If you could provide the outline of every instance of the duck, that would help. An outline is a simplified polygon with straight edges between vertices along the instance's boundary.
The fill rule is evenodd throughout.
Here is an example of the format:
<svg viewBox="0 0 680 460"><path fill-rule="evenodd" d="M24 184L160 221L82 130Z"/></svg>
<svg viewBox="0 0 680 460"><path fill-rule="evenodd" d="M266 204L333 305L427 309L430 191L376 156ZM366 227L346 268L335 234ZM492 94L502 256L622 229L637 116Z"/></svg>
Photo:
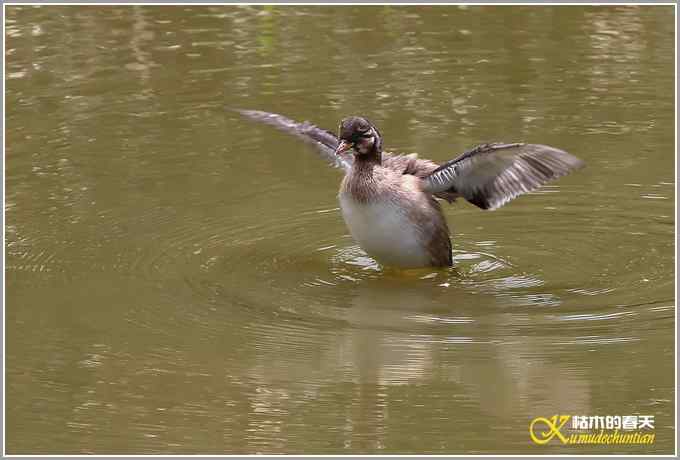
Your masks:
<svg viewBox="0 0 680 460"><path fill-rule="evenodd" d="M233 109L248 119L272 126L314 145L318 153L331 164L344 172L338 195L342 217L353 239L367 254L382 266L400 268L449 267L453 265L452 247L450 232L439 201L454 203L459 197L484 210L496 210L521 195L586 165L582 160L565 151L547 145L524 143L487 143L479 145L441 164L420 157L416 154L396 154L383 151L383 138L376 126L364 116L350 116L342 119L336 134L308 122L298 122L279 114L255 110Z"/></svg>

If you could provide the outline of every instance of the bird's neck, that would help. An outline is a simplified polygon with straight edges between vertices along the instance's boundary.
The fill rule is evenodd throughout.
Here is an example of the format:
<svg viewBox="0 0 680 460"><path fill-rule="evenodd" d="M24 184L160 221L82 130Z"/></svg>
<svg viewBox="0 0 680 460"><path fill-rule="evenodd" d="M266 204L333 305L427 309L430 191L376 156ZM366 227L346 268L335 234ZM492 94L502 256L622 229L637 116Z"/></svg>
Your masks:
<svg viewBox="0 0 680 460"><path fill-rule="evenodd" d="M372 152L368 154L355 155L353 166L346 178L346 189L355 201L366 203L373 201L377 195L378 187L374 173L376 167L379 167L381 163L381 153Z"/></svg>
<svg viewBox="0 0 680 460"><path fill-rule="evenodd" d="M350 173L345 177L345 189L354 200L361 203L368 203L373 201L377 195L378 187L374 173L374 169L377 165L375 162L362 161L355 162Z"/></svg>
<svg viewBox="0 0 680 460"><path fill-rule="evenodd" d="M379 137L375 142L367 153L355 155L355 162L357 165L357 167L364 168L371 168L376 165L380 165L382 162L382 143Z"/></svg>
<svg viewBox="0 0 680 460"><path fill-rule="evenodd" d="M366 154L356 155L354 161L357 169L371 169L375 166L381 164L382 160L382 154L379 152L371 152Z"/></svg>

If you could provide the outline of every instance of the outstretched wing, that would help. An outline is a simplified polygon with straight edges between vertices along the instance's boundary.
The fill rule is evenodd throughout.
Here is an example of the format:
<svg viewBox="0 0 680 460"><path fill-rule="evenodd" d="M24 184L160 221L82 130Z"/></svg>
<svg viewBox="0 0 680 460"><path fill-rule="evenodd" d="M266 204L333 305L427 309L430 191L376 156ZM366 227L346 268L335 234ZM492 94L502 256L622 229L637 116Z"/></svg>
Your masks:
<svg viewBox="0 0 680 460"><path fill-rule="evenodd" d="M232 109L247 118L273 126L282 131L292 134L301 139L313 144L319 151L322 157L329 161L333 166L340 167L346 170L350 168L353 162L353 155L338 156L334 154L339 142L337 137L331 132L322 129L308 122L300 123L281 115L262 111L250 110ZM399 155L393 155L383 151L382 156L383 166L405 174L409 174L424 178L437 168L438 164L431 161L417 158L417 154Z"/></svg>
<svg viewBox="0 0 680 460"><path fill-rule="evenodd" d="M574 170L584 166L583 161L564 151L544 145L515 143L511 144L494 143L481 145L438 167L425 179L424 190L436 194L446 191L462 196L468 201L483 209L497 209L521 194L534 190L544 183L565 175Z"/></svg>
<svg viewBox="0 0 680 460"><path fill-rule="evenodd" d="M351 167L352 159L350 156L340 156L333 154L339 142L337 137L331 132L321 129L314 125L308 122L300 123L280 115L261 111L251 110L232 109L242 115L253 120L271 125L283 131L294 135L314 145L324 159L331 163L331 165L347 170Z"/></svg>

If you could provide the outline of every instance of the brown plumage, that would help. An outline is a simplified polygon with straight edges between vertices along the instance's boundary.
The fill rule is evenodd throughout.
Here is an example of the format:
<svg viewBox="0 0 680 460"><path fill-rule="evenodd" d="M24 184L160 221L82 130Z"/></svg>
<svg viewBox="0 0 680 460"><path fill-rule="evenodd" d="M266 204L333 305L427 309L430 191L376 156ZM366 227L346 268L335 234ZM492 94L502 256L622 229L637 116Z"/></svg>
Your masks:
<svg viewBox="0 0 680 460"><path fill-rule="evenodd" d="M459 196L483 209L496 209L519 195L535 189L542 184L583 166L583 161L565 152L545 145L515 143L511 144L483 144L442 165L411 155L393 155L382 151L382 136L371 122L361 117L350 117L341 121L338 137L307 122L298 123L280 115L257 111L239 110L241 114L255 120L266 123L313 143L322 155L335 166L344 169L345 175L340 188L339 199L344 219L353 237L367 253L383 264L405 267L438 266L452 266L451 246L448 228L440 206L435 197L451 202ZM354 152L353 158L344 153L350 150Z"/></svg>
<svg viewBox="0 0 680 460"><path fill-rule="evenodd" d="M391 265L410 266L452 266L452 254L448 227L438 202L430 195L422 192L420 179L415 175L405 172L398 161L380 164L375 158L358 154L352 169L345 176L341 184L339 194L343 215L354 238L363 248L381 262ZM421 257L413 258L418 262L413 264L401 257L396 257L399 253L395 248L406 244L413 239L418 240L425 251ZM396 209L403 217L403 223L409 228L381 228L381 210ZM356 207L365 208L373 205L379 209L373 216L370 229L361 228L361 223L353 225L353 218L362 211L356 211ZM380 239L379 243L387 242L384 253L382 244L377 244L371 239ZM370 234L377 233L375 237Z"/></svg>

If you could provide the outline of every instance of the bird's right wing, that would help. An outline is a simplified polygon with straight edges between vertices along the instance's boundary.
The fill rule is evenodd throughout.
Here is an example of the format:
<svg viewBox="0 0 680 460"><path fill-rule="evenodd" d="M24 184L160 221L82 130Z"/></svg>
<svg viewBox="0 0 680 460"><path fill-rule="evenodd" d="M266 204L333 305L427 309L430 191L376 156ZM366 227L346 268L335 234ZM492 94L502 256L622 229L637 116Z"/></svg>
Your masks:
<svg viewBox="0 0 680 460"><path fill-rule="evenodd" d="M339 143L338 138L331 132L321 129L314 125L308 122L300 123L278 114L270 113L262 111L250 110L232 109L242 115L252 120L267 124L273 126L278 129L293 135L315 146L322 157L328 161L331 165L342 169L346 171L350 169L352 164L352 160L351 156L339 156L334 153Z"/></svg>

